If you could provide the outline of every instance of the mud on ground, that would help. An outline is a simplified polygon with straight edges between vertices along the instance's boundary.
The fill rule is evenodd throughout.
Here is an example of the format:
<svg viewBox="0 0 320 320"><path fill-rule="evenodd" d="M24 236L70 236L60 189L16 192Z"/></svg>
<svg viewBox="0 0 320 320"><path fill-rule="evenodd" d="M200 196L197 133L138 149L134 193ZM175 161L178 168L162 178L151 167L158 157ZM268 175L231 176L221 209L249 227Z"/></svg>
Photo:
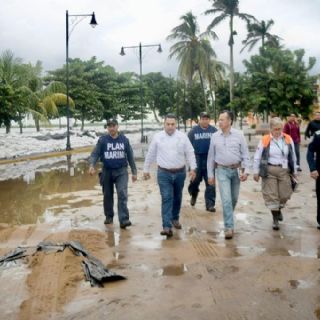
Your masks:
<svg viewBox="0 0 320 320"><path fill-rule="evenodd" d="M320 319L320 233L315 227L315 212L316 200L313 190L314 184L309 177L304 163L298 189L283 212L284 220L278 233L271 228L271 215L264 206L260 191L260 186L251 179L241 185L241 192L235 213L236 231L234 239L224 240L221 205L218 193L217 202L217 212L213 214L204 210L203 187L196 206L191 208L185 187L181 221L184 229L175 231L173 238L168 240L158 234L161 229L159 192L154 175L151 181L145 181L140 177L136 184L129 183L129 208L133 226L125 230L120 229L116 218L113 226L104 227L103 222L101 190L96 180L92 183L86 182L87 189L56 189L54 193L42 199L48 203L44 217L31 224L0 223L0 256L19 246L32 247L44 240L60 241L77 240L89 251L103 262L112 270L127 277L127 280L106 284L104 288L92 288L85 280L81 265L81 258L66 250L62 253L48 253L38 252L26 259L0 267L0 319L197 319L309 319ZM143 166L139 163L140 173Z"/></svg>

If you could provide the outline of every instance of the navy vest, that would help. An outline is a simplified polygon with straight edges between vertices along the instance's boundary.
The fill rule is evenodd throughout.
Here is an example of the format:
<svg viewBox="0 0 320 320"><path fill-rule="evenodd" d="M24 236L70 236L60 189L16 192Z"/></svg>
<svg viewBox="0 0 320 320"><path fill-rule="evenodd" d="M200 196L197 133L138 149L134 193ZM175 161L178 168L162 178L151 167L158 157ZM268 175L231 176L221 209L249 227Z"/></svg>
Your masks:
<svg viewBox="0 0 320 320"><path fill-rule="evenodd" d="M124 135L120 134L117 138L113 138L109 135L102 136L101 138L101 146L102 144L100 158L104 165L105 169L117 169L122 167L126 167L128 164L127 159L127 155L128 139Z"/></svg>
<svg viewBox="0 0 320 320"><path fill-rule="evenodd" d="M192 142L195 152L195 154L202 155L207 154L209 149L210 144L210 140L213 133L217 131L218 130L214 127L210 125L207 129L203 129L198 125L194 127L193 128L191 133L192 137Z"/></svg>

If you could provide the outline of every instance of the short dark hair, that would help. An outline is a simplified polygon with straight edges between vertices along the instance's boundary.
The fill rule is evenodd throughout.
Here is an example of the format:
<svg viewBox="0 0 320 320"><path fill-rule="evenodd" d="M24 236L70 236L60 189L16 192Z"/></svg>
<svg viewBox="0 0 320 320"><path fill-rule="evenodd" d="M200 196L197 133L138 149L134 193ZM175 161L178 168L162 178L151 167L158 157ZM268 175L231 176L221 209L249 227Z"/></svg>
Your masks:
<svg viewBox="0 0 320 320"><path fill-rule="evenodd" d="M175 119L176 120L177 119L176 115L175 115L172 113L168 113L167 115L166 113L164 120L169 119L167 118L171 119Z"/></svg>
<svg viewBox="0 0 320 320"><path fill-rule="evenodd" d="M228 118L231 120L231 125L233 124L234 116L233 112L229 110L224 110L220 112L220 114L225 113L227 113Z"/></svg>

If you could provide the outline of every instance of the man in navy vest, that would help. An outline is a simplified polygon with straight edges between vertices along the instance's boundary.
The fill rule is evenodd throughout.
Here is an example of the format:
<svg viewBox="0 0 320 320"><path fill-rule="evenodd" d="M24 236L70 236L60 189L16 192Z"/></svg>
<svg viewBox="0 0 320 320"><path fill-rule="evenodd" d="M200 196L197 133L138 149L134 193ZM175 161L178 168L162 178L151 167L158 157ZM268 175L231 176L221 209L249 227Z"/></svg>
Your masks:
<svg viewBox="0 0 320 320"><path fill-rule="evenodd" d="M92 153L89 160L90 164L89 172L90 176L95 174L95 165L99 159L103 164L103 169L100 178L100 182L104 194L103 203L104 204L105 224L113 224L114 211L113 208L114 201L113 197L115 184L118 197L118 215L121 228L125 229L126 227L131 226L131 222L129 219L129 213L127 205L128 195L128 172L127 168L129 163L131 169L133 182L137 181L137 171L131 146L127 137L118 132L118 123L116 119L109 119L106 125L108 133L100 137L95 148Z"/></svg>
<svg viewBox="0 0 320 320"><path fill-rule="evenodd" d="M191 196L191 206L195 206L199 190L199 186L203 178L205 181L206 186L205 193L205 203L207 211L215 212L215 204L216 194L215 185L208 185L207 164L207 159L211 136L217 129L210 125L210 118L209 114L205 112L201 112L200 117L199 124L193 127L188 136L192 144L195 151L196 159L197 163L196 178L189 183L188 191Z"/></svg>

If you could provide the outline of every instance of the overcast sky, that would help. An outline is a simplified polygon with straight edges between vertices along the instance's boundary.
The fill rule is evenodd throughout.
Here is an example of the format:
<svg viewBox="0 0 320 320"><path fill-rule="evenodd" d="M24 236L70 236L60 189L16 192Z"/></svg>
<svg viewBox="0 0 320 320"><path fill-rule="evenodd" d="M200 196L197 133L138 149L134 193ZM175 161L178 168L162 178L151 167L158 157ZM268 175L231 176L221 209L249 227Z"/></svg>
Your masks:
<svg viewBox="0 0 320 320"><path fill-rule="evenodd" d="M157 48L143 48L143 73L158 72L176 77L178 63L174 60L168 60L169 49L172 44L165 40L172 29L180 23L180 17L191 10L198 19L201 32L205 30L213 16L204 16L203 12L210 8L210 2L206 0L51 0L0 0L0 53L7 49L12 50L16 57L22 58L24 62L34 63L38 60L42 61L45 70L50 70L61 67L65 63L66 31L66 9L71 14L89 14L95 11L98 26L94 29L89 26L90 16L76 25L70 37L69 46L69 55L72 59L77 57L86 60L94 56L112 66L119 72L131 71L139 72L138 50L127 48L125 57L119 55L121 46L130 46L156 44L161 43L163 50L162 54L157 53ZM273 19L275 23L270 31L283 39L283 45L292 50L304 47L306 53L306 57L313 56L317 58L317 63L312 73L320 73L320 43L318 34L320 29L320 0L240 0L240 11L253 15L259 20L266 20ZM229 63L228 31L228 24L225 20L216 30L220 40L212 42L219 60ZM246 25L240 20L236 20L235 25L237 32L234 54L236 71L244 71L242 60L249 58L248 52L240 54L241 42L246 36ZM70 16L70 29L73 23ZM251 54L257 51L253 50Z"/></svg>

